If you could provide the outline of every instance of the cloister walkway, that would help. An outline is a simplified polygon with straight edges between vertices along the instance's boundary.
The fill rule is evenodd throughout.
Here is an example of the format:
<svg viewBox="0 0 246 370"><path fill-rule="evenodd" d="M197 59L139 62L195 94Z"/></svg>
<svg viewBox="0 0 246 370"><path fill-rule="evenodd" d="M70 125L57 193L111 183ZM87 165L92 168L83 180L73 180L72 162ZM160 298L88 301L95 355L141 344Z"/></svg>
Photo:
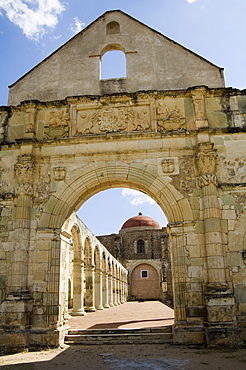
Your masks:
<svg viewBox="0 0 246 370"><path fill-rule="evenodd" d="M106 309L88 313L86 316L75 316L70 319L68 323L72 329L99 329L134 328L162 327L172 325L174 321L174 313L172 309L158 301L146 301L144 302L127 302L118 306L113 307Z"/></svg>

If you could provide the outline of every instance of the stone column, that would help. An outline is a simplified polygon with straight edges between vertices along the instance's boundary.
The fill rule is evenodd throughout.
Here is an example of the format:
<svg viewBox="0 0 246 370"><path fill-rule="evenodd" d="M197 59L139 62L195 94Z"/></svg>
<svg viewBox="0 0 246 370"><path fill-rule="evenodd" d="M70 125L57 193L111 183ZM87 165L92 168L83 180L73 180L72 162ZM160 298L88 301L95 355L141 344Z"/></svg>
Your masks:
<svg viewBox="0 0 246 370"><path fill-rule="evenodd" d="M218 199L217 180L215 172L217 154L211 143L199 144L199 150L197 153L197 160L199 172L199 184L201 191L201 205L202 217L204 225L204 230L207 262L208 282L207 288L210 289L226 286L225 261L225 257L223 248L221 228L221 211Z"/></svg>
<svg viewBox="0 0 246 370"><path fill-rule="evenodd" d="M113 293L113 305L116 306L118 305L117 300L117 280L115 276L112 276Z"/></svg>
<svg viewBox="0 0 246 370"><path fill-rule="evenodd" d="M110 273L108 276L108 297L109 307L113 307L114 306L113 301L113 283L112 276Z"/></svg>
<svg viewBox="0 0 246 370"><path fill-rule="evenodd" d="M121 303L121 294L120 281L120 277L118 277L116 282L117 286L117 304L120 305Z"/></svg>
<svg viewBox="0 0 246 370"><path fill-rule="evenodd" d="M124 298L124 274L123 271L121 275L120 286L120 301L122 305L125 301Z"/></svg>
<svg viewBox="0 0 246 370"><path fill-rule="evenodd" d="M176 225L168 225L172 227L170 231L171 247L172 270L173 276L174 300L175 321L175 325L186 325L186 308L188 304L187 295L188 269L188 253L186 247L186 241L185 237L183 233L182 223L178 224Z"/></svg>
<svg viewBox="0 0 246 370"><path fill-rule="evenodd" d="M12 267L13 265L11 284L11 292L13 296L17 296L20 298L29 297L27 287L28 265L28 255L30 239L30 221L31 216L32 200L34 193L34 189L32 184L33 178L34 166L33 155L23 155L18 158L18 162L15 166L15 171L18 183L16 187L17 205L16 209L15 232L15 241L14 245Z"/></svg>
<svg viewBox="0 0 246 370"><path fill-rule="evenodd" d="M8 331L12 332L12 343L15 343L16 348L24 348L28 343L28 334L27 329L29 329L31 324L31 314L33 306L27 285L28 273L28 263L30 236L32 199L34 194L33 183L34 161L32 155L23 155L18 157L18 161L15 167L15 172L17 180L17 185L15 191L17 199L16 208L16 216L14 225L15 229L15 236L13 248L11 266L12 268L9 274L10 280L8 284L9 288L6 300L0 305L0 322L6 332L6 339L3 334L2 340L7 344L9 343L8 335Z"/></svg>
<svg viewBox="0 0 246 370"><path fill-rule="evenodd" d="M86 283L85 302L85 310L91 312L96 311L95 305L94 288L94 266L88 265L86 265L85 268L85 277Z"/></svg>
<svg viewBox="0 0 246 370"><path fill-rule="evenodd" d="M97 268L95 271L95 306L97 310L103 310L104 308L102 304L102 272L100 268Z"/></svg>
<svg viewBox="0 0 246 370"><path fill-rule="evenodd" d="M217 345L219 342L229 346L231 342L235 341L234 337L236 332L234 327L235 319L235 302L233 293L230 285L227 280L225 264L225 254L222 237L221 216L221 209L218 197L218 187L216 175L216 165L217 153L213 148L213 144L209 143L200 143L198 149L197 156L197 160L199 172L199 180L201 203L201 210L204 227L207 267L207 273L208 279L206 289L207 327L206 326L207 341L209 345Z"/></svg>
<svg viewBox="0 0 246 370"><path fill-rule="evenodd" d="M71 314L73 316L82 316L86 315L86 313L84 309L84 262L80 259L79 258L73 260L73 308Z"/></svg>
<svg viewBox="0 0 246 370"><path fill-rule="evenodd" d="M109 304L109 290L108 273L104 271L103 274L102 282L103 288L103 306L104 308L108 308L110 307Z"/></svg>
<svg viewBox="0 0 246 370"><path fill-rule="evenodd" d="M202 267L202 258L191 258L191 246L188 245L189 236L192 235L194 239L194 221L188 221L186 222L178 222L169 224L170 244L172 272L175 320L174 329L174 343L185 343L189 344L194 343L204 343L205 339L204 322L204 310L202 297L203 293L203 288L202 284L203 280Z"/></svg>
<svg viewBox="0 0 246 370"><path fill-rule="evenodd" d="M46 345L55 346L59 345L69 327L65 325L67 321L67 313L63 306L66 304L66 298L62 289L61 272L62 261L61 260L61 229L42 228L37 230L37 236L35 248L34 259L37 265L37 270L34 274L35 278L35 286L33 286L33 302L32 323L32 329L29 335L30 342L39 343Z"/></svg>

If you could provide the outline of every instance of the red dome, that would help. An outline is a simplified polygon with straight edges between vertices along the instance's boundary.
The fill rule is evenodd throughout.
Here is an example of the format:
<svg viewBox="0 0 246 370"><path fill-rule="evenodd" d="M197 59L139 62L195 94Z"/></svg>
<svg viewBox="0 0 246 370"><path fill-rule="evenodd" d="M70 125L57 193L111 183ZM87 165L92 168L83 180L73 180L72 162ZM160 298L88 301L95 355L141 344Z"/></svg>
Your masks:
<svg viewBox="0 0 246 370"><path fill-rule="evenodd" d="M160 229L161 228L157 221L156 221L150 217L142 215L141 211L138 216L135 216L127 220L123 225L121 229L121 230L123 229L135 227L143 227L156 228Z"/></svg>

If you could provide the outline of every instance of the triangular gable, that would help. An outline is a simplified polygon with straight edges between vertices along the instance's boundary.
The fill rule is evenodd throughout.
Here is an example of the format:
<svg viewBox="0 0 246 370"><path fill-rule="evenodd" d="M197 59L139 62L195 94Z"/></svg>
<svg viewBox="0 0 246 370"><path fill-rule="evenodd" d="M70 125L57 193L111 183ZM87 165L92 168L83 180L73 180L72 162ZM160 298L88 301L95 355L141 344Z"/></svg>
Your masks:
<svg viewBox="0 0 246 370"><path fill-rule="evenodd" d="M114 10L106 12L60 47L32 69L10 86L9 104L15 105L24 100L36 99L41 101L64 99L68 96L87 95L101 95L105 93L124 92L133 92L141 90L169 90L186 89L192 86L203 85L210 87L224 87L223 70L205 59L120 10ZM104 51L118 49L125 51L127 64L127 76L120 84L115 81L106 84L100 80L100 62ZM107 28L110 23L119 24L118 32L108 33Z"/></svg>

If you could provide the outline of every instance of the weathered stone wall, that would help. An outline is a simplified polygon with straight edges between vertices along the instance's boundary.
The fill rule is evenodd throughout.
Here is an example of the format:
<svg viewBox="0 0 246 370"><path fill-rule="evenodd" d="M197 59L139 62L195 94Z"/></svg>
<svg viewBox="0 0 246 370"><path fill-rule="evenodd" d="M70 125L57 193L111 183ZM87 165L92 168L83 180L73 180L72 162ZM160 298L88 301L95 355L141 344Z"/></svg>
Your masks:
<svg viewBox="0 0 246 370"><path fill-rule="evenodd" d="M26 102L17 107L1 107L1 152L1 213L0 276L2 301L0 311L4 338L18 346L41 340L43 345L60 343L64 332L62 307L58 304L62 299L61 268L62 254L60 235L62 226L68 217L90 197L99 191L115 187L129 187L143 191L157 201L168 218L169 228L175 314L174 338L177 343L198 343L240 345L245 339L245 280L246 276L245 253L245 138L246 96L244 92L230 89L211 89L200 87L186 90L129 94L119 94L101 97L77 97L55 102ZM9 334L13 327L18 327L23 336ZM45 331L42 338L37 336L37 330Z"/></svg>
<svg viewBox="0 0 246 370"><path fill-rule="evenodd" d="M21 101L34 99L45 101L64 99L68 96L87 95L100 95L118 92L132 92L146 90L170 90L185 89L191 86L206 85L210 87L224 87L223 71L219 68L185 48L120 11L112 11L106 13L48 57L10 87L9 98L9 105L18 105ZM111 50L121 50L125 53L126 59L127 75L125 79L111 80L100 80L100 63L104 53ZM119 26L112 33L109 28L113 21Z"/></svg>

